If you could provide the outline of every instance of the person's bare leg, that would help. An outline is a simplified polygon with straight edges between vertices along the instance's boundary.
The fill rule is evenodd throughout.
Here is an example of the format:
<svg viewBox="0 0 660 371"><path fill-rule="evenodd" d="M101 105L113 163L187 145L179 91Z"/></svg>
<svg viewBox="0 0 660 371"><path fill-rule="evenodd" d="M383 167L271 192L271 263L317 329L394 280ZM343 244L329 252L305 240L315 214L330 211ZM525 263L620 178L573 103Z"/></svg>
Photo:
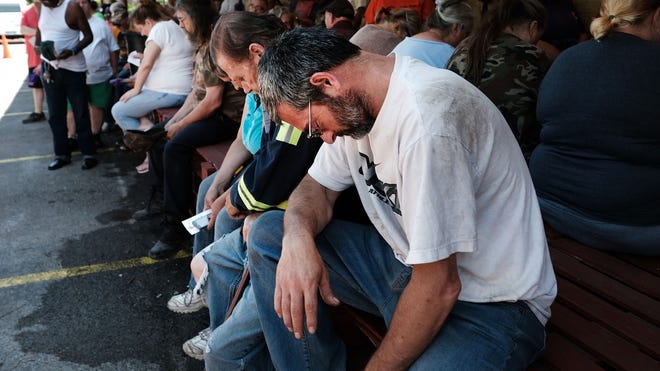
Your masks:
<svg viewBox="0 0 660 371"><path fill-rule="evenodd" d="M76 136L76 130L75 121L73 113L73 111L69 110L67 110L67 129L68 137L71 138L75 138Z"/></svg>
<svg viewBox="0 0 660 371"><path fill-rule="evenodd" d="M103 125L104 110L95 106L91 104L89 106L90 112L91 128L92 134L96 135L100 134L102 123Z"/></svg>
<svg viewBox="0 0 660 371"><path fill-rule="evenodd" d="M43 113L43 109L44 91L42 88L33 88L32 91L34 107L34 112L38 114Z"/></svg>
<svg viewBox="0 0 660 371"><path fill-rule="evenodd" d="M146 131L150 129L154 126L154 123L146 116L142 116L144 117L140 117L140 125L138 129L142 131Z"/></svg>

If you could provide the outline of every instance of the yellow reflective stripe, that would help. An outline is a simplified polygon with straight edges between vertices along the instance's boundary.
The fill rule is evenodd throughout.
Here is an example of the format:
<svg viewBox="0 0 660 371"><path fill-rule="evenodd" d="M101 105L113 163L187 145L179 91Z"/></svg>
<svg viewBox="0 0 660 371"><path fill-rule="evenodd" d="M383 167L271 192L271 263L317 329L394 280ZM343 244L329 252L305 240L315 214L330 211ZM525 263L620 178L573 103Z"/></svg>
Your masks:
<svg viewBox="0 0 660 371"><path fill-rule="evenodd" d="M244 177L241 177L239 181L238 188L238 193L241 200L248 210L253 211L263 211L274 208L277 208L282 210L286 209L288 199L279 204L275 205L271 205L257 201L252 195L249 191L244 181Z"/></svg>
<svg viewBox="0 0 660 371"><path fill-rule="evenodd" d="M277 132L276 140L294 145L295 146L298 142L302 134L302 131L287 123L282 121L280 125L278 133Z"/></svg>

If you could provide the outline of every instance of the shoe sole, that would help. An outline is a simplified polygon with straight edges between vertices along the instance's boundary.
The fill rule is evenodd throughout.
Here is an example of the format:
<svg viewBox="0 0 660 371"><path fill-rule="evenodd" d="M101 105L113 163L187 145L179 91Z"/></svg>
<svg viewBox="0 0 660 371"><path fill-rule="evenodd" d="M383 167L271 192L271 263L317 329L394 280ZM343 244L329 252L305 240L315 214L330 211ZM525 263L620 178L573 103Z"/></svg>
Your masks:
<svg viewBox="0 0 660 371"><path fill-rule="evenodd" d="M183 307L174 306L170 306L168 302L167 308L171 311L176 313L185 314L193 313L198 311L204 308L205 306L201 303L194 306L190 306L182 308Z"/></svg>
<svg viewBox="0 0 660 371"><path fill-rule="evenodd" d="M199 354L192 352L192 350L187 348L187 343L184 343L182 347L183 350L186 355L192 358L203 361L204 360L204 356L203 354Z"/></svg>

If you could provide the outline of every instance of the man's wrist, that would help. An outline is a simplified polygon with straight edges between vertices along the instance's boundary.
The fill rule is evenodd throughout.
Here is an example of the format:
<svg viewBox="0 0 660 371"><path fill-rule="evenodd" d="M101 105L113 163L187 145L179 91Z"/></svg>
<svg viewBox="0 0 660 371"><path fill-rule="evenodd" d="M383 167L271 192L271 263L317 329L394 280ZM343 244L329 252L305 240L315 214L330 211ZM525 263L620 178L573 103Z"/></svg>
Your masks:
<svg viewBox="0 0 660 371"><path fill-rule="evenodd" d="M73 55L76 55L77 54L79 50L78 50L77 46L75 46L70 49Z"/></svg>

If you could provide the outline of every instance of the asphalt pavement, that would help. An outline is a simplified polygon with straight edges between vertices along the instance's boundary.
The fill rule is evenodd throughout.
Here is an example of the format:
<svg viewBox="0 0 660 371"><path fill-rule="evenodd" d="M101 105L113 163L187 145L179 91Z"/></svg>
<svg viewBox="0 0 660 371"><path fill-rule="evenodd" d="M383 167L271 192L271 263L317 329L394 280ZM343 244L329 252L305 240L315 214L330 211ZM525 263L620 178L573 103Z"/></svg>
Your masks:
<svg viewBox="0 0 660 371"><path fill-rule="evenodd" d="M203 362L188 358L181 349L183 342L208 325L207 310L185 316L170 312L166 307L168 297L185 289L189 273L189 252L185 251L173 259L158 261L147 258L147 252L159 236L161 227L158 218L146 221L135 221L130 215L145 206L149 193L149 175L137 174L134 167L142 161L141 154L121 152L111 145L121 135L116 131L104 134L102 138L107 145L99 153L99 165L91 170L80 170L81 155L74 152L72 165L50 172L46 168L53 157L51 132L46 122L27 124L20 123L32 110L32 94L26 83L27 71L25 48L21 42L10 44L11 58L0 59L0 295L0 370L203 370Z"/></svg>

